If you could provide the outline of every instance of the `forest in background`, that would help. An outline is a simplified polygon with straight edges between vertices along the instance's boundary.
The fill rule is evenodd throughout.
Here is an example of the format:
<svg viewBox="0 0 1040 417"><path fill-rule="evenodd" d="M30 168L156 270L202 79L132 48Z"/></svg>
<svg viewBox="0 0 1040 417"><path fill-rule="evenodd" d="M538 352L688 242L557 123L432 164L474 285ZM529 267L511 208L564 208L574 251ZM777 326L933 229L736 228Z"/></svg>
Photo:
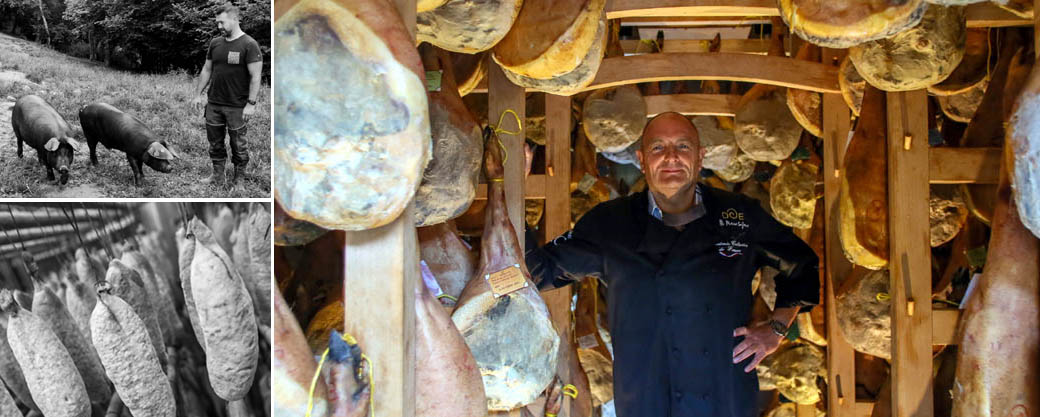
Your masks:
<svg viewBox="0 0 1040 417"><path fill-rule="evenodd" d="M205 60L206 46L210 40L220 34L215 18L227 0L0 0L0 32L5 33L43 44L68 55L103 63L110 67L141 72L164 73L180 69L196 75ZM270 0L231 0L242 12L241 25L244 32L256 39L264 55L264 81L269 83L270 71Z"/></svg>

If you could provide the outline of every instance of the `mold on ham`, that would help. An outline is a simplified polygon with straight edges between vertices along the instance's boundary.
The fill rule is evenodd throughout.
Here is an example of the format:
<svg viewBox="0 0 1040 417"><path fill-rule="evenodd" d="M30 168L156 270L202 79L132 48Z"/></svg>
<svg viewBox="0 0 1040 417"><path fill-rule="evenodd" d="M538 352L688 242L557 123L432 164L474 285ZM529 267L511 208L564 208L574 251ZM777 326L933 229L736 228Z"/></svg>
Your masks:
<svg viewBox="0 0 1040 417"><path fill-rule="evenodd" d="M817 196L815 190L816 181L819 171L819 165L805 160L795 161L785 160L772 178L769 193L773 216L781 223L796 229L807 229L812 226Z"/></svg>
<svg viewBox="0 0 1040 417"><path fill-rule="evenodd" d="M428 92L430 123L433 142L433 156L422 175L422 181L415 196L415 221L417 226L426 226L440 223L459 216L468 208L475 196L482 152L482 139L478 123L461 100L454 79L453 67L447 52L428 44L420 45L424 66L428 72L440 72L441 84L439 88Z"/></svg>
<svg viewBox="0 0 1040 417"><path fill-rule="evenodd" d="M890 37L860 44L849 48L849 56L859 73L874 87L887 91L906 91L924 88L942 81L954 71L960 63L964 53L965 36L965 19L962 7L948 7L929 5L921 21L912 28L900 32Z"/></svg>
<svg viewBox="0 0 1040 417"><path fill-rule="evenodd" d="M594 42L582 59L580 64L569 72L547 79L539 79L517 74L503 68L504 73L509 80L517 85L538 91L560 95L572 95L581 91L593 81L601 63L606 45L607 33L604 19L599 20Z"/></svg>
<svg viewBox="0 0 1040 417"><path fill-rule="evenodd" d="M785 90L771 85L757 84L744 94L737 105L734 130L736 141L741 150L756 161L770 161L787 159L797 146L803 130L788 108ZM784 56L784 39L788 36L784 27L775 17L771 37L771 44L768 54L777 57Z"/></svg>
<svg viewBox="0 0 1040 417"><path fill-rule="evenodd" d="M816 383L817 377L824 377L826 373L823 350L810 344L798 342L783 345L775 352L766 357L756 368L758 375L760 390L769 390L776 389L785 397L798 404L814 404L820 401L821 393Z"/></svg>
<svg viewBox="0 0 1040 417"><path fill-rule="evenodd" d="M835 304L839 326L846 340L857 351L886 359L891 359L891 303L888 297L890 286L888 269L872 271L861 268L855 268L842 286L844 292L836 297Z"/></svg>
<svg viewBox="0 0 1040 417"><path fill-rule="evenodd" d="M990 39L988 28L967 28L965 35L964 50L963 57L953 72L942 81L927 88L929 93L939 96L958 94L974 89L978 85L989 78L988 71L992 53L989 46Z"/></svg>
<svg viewBox="0 0 1040 417"><path fill-rule="evenodd" d="M715 174L725 181L735 183L744 181L751 177L757 162L744 152L738 150L727 166L722 169L711 169Z"/></svg>
<svg viewBox="0 0 1040 417"><path fill-rule="evenodd" d="M1007 138L1013 157L1010 172L1015 201L1019 217L1024 225L1036 236L1040 237L1040 66L1034 66L1014 107L1008 126Z"/></svg>
<svg viewBox="0 0 1040 417"><path fill-rule="evenodd" d="M509 32L493 49L492 57L502 68L517 75L537 79L546 80L569 73L578 67L593 46L597 37L598 24L602 17L606 0L524 0L518 16Z"/></svg>
<svg viewBox="0 0 1040 417"><path fill-rule="evenodd" d="M952 185L936 184L930 186L929 210L930 228L930 247L937 247L953 239L961 230L967 221L968 211L958 187Z"/></svg>
<svg viewBox="0 0 1040 417"><path fill-rule="evenodd" d="M986 90L989 84L988 80L984 80L964 92L950 95L941 95L936 97L938 103L945 116L952 120L963 123L967 123L971 121L981 103Z"/></svg>
<svg viewBox="0 0 1040 417"><path fill-rule="evenodd" d="M829 1L811 0L778 0L780 15L793 33L810 42L820 46L832 48L847 48L860 43L889 37L915 25L919 22L928 5L924 0L873 2L858 0L833 0Z"/></svg>
<svg viewBox="0 0 1040 417"><path fill-rule="evenodd" d="M415 194L431 154L430 125L423 70L413 42L392 3L374 0L302 0L289 9L275 23L275 99L274 106L275 130L272 163L275 197L290 216L329 229L362 230L387 224L398 216Z"/></svg>
<svg viewBox="0 0 1040 417"><path fill-rule="evenodd" d="M556 374L560 339L551 321L547 307L531 281L523 259L524 253L520 247L506 210L503 182L494 180L503 177L500 149L493 141L499 140L490 129L485 129L485 174L489 180L488 205L486 209L484 235L478 272L466 286L452 315L452 320L463 336L479 367L483 379L488 410L510 410L529 403L539 396Z"/></svg>
<svg viewBox="0 0 1040 417"><path fill-rule="evenodd" d="M450 0L435 9L427 12L418 13L417 18L416 38L418 42L428 42L443 49L455 52L472 54L490 49L506 36L520 12L523 0Z"/></svg>
<svg viewBox="0 0 1040 417"><path fill-rule="evenodd" d="M582 111L582 125L588 139L596 146L597 150L607 152L619 152L624 150L634 143L638 141L647 122L647 105L636 85L623 85L623 86L601 89L595 91L585 99Z"/></svg>

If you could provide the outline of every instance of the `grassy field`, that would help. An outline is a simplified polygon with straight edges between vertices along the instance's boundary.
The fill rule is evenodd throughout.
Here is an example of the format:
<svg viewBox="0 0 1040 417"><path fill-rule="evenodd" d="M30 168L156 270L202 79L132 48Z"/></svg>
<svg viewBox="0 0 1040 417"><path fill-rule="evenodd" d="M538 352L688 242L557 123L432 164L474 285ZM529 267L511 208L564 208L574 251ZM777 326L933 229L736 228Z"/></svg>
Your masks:
<svg viewBox="0 0 1040 417"><path fill-rule="evenodd" d="M270 190L270 87L265 85L261 90L257 112L247 122L247 138L251 155L243 190L233 192L224 187L210 186L200 183L211 171L202 110L191 107L193 75L182 73L157 75L132 73L108 69L102 65L67 56L37 44L0 34L0 167L0 197L139 197L162 198L205 197L269 197ZM14 100L26 94L36 94L48 101L75 129L79 129L78 109L93 102L106 102L140 119L179 154L181 159L174 161L174 171L166 175L144 166L145 182L141 187L135 187L125 154L98 146L98 166L91 165L85 139L81 135L82 149L75 154L69 182L63 186L47 181L45 168L38 164L34 149L29 148L20 160L16 154L16 143L10 121ZM14 81L23 74L28 81Z"/></svg>

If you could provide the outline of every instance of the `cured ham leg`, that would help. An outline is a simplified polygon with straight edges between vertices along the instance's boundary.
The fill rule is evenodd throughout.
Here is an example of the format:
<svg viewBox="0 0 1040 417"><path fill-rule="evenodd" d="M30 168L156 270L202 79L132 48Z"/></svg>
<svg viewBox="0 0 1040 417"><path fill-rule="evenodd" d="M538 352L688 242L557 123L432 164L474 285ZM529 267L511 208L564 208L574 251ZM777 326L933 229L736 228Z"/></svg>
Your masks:
<svg viewBox="0 0 1040 417"><path fill-rule="evenodd" d="M523 253L508 217L505 201L501 150L497 139L490 130L485 129L485 172L489 182L489 188L479 272L467 285L451 318L475 357L483 378L488 410L510 410L530 403L544 391L556 373L559 337L551 322L547 308L532 282L524 261Z"/></svg>
<svg viewBox="0 0 1040 417"><path fill-rule="evenodd" d="M445 297L440 297L440 303L449 308L449 312L453 309L466 284L474 274L477 266L477 255L469 249L458 236L454 223L450 221L441 224L417 229L420 244L421 258L434 276L436 281Z"/></svg>
<svg viewBox="0 0 1040 417"><path fill-rule="evenodd" d="M473 356L458 330L452 322L448 312L444 309L438 300L434 298L420 281L416 287L415 303L416 315L415 335L416 351L416 417L483 417L487 415L486 401L481 373Z"/></svg>
<svg viewBox="0 0 1040 417"><path fill-rule="evenodd" d="M1040 331L1040 257L1040 246L1037 239L1022 224L1011 190L1008 172L1011 155L1010 147L1005 146L1005 158L1001 171L992 225L992 232L985 266L974 293L968 301L958 333L960 339L955 382L953 390L953 417L1018 417L1037 416L1040 409Z"/></svg>

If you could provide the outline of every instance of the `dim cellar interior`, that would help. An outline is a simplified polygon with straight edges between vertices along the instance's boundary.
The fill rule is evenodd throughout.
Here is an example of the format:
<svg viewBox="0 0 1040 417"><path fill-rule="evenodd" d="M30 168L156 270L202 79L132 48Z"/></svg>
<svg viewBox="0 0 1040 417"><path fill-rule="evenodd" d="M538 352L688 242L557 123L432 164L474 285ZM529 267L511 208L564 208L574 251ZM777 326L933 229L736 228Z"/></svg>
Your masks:
<svg viewBox="0 0 1040 417"><path fill-rule="evenodd" d="M634 416L648 400L632 398L657 389L670 415L843 416L925 416L1036 415L1040 410L1035 384L1040 372L1040 112L1040 78L1032 1L913 0L878 4L863 1L751 0L738 2L647 0L276 0L274 4L274 242L276 352L273 407L276 415L505 416ZM611 236L629 228L629 217L602 218L624 202L640 200L653 218L658 190L646 173L643 133L657 116L675 119L678 112L695 127L702 156L694 179L709 216L689 227L743 228L761 236L764 224L777 224L820 259L814 294L783 332L779 347L754 367L759 391L750 397L730 397L721 373L681 374L657 369L659 340L634 340L611 332L636 314L611 276L550 276L537 254L585 236ZM763 324L790 305L790 270L762 266L749 281L749 327ZM647 373L663 373L661 386L635 387L621 379L621 346L641 346ZM658 315L637 318L645 323L674 323L670 294L659 289ZM667 340L707 340L700 328L661 327ZM731 241L709 249L726 258L743 255L744 243ZM681 299L677 309L705 311L700 320L729 320ZM750 204L736 208L711 207L720 195ZM671 363L693 362L701 350L692 344ZM703 369L743 369L725 358ZM601 241L588 244L609 249L629 242ZM688 383L704 389L684 392L675 387Z"/></svg>

